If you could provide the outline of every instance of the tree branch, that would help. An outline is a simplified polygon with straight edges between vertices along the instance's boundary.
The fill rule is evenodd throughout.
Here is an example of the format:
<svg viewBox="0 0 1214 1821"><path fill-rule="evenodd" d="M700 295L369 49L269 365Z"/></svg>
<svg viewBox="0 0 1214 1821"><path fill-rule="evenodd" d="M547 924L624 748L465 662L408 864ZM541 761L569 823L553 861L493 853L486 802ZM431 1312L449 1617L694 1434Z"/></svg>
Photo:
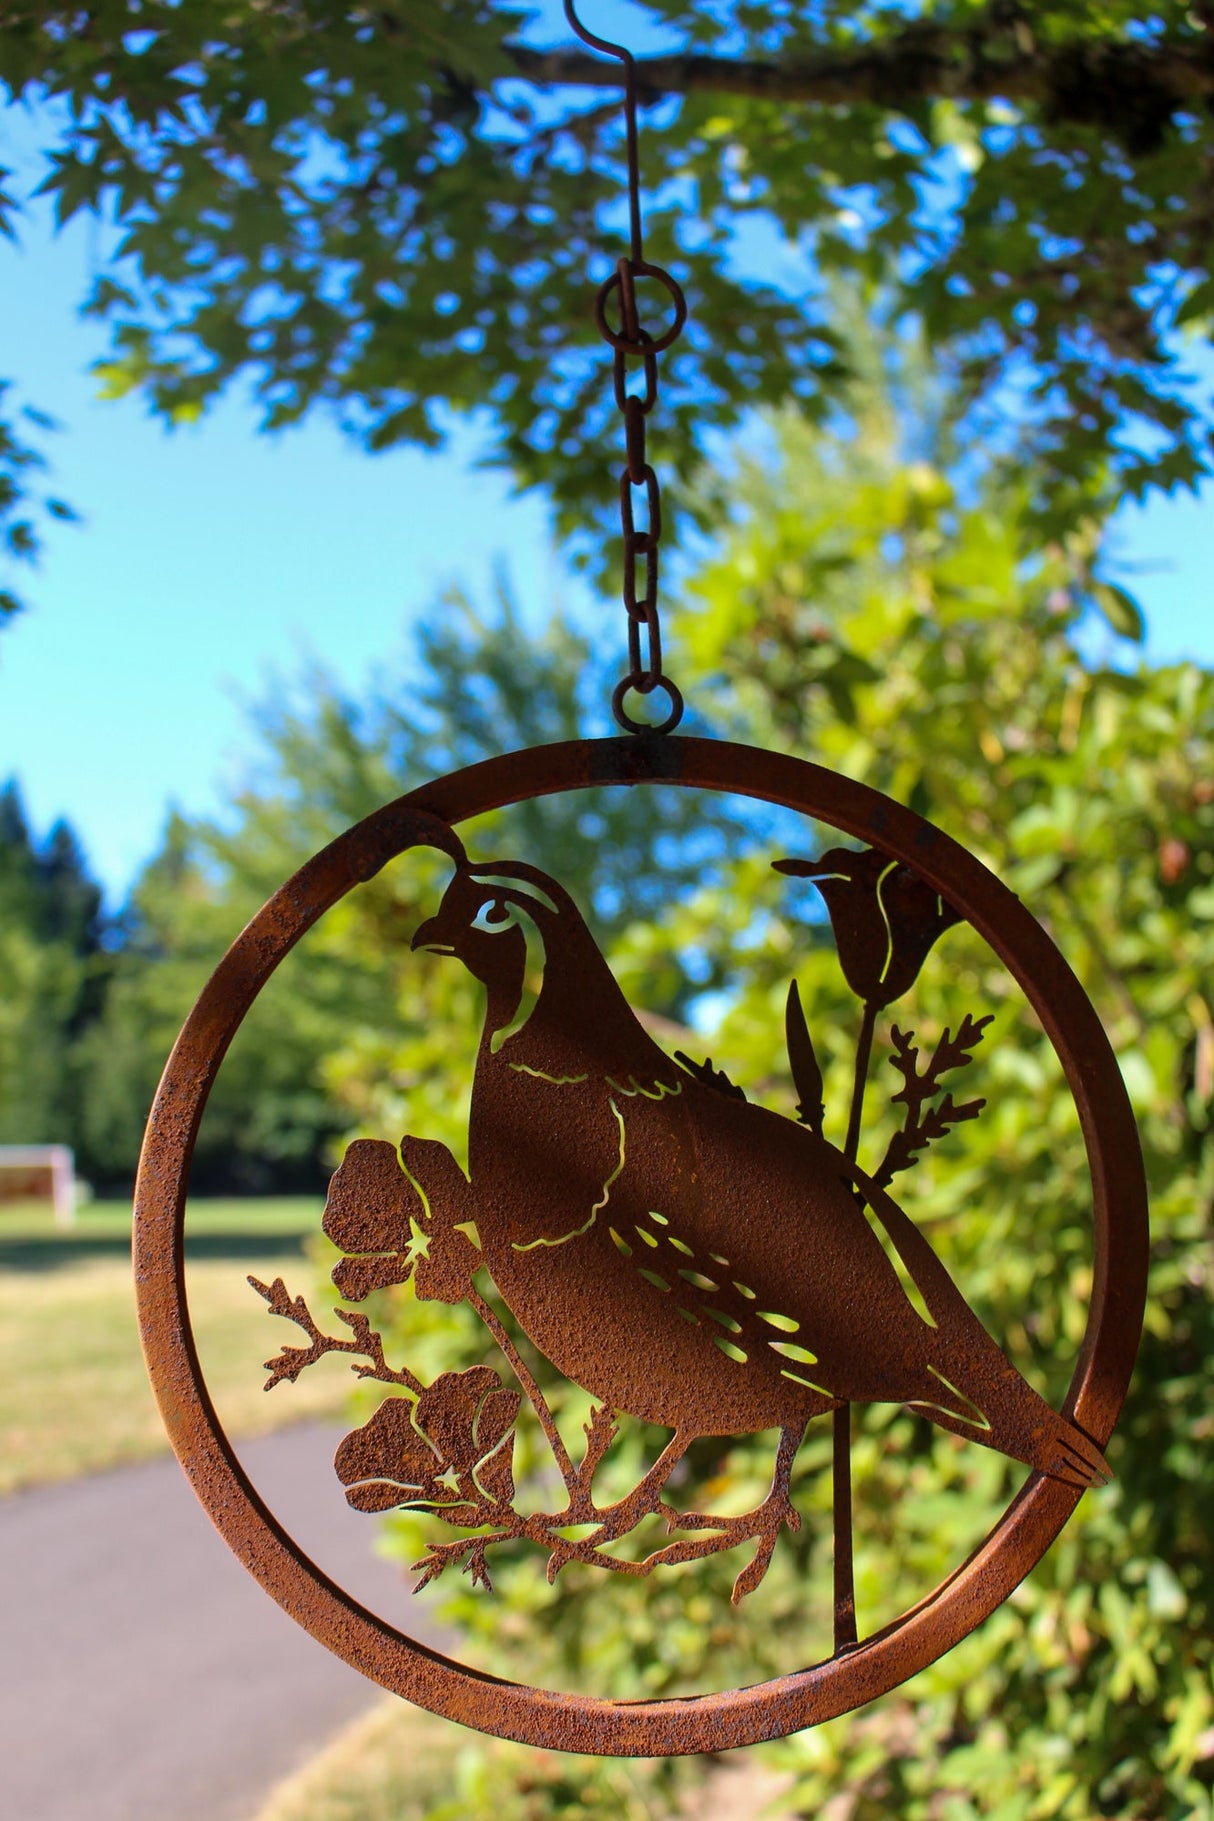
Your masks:
<svg viewBox="0 0 1214 1821"><path fill-rule="evenodd" d="M640 90L650 95L717 93L763 100L842 105L869 104L896 110L919 101L944 98L974 101L998 99L1043 106L1053 121L1126 129L1152 120L1160 129L1176 112L1214 97L1214 34L1204 32L1155 44L1108 38L1075 39L1065 44L1038 45L1025 21L1003 20L961 32L915 23L875 44L792 55L783 60L731 59L702 55L674 55L636 60ZM504 48L521 75L542 86L617 88L622 82L620 66L579 50L541 50L508 42Z"/></svg>
<svg viewBox="0 0 1214 1821"><path fill-rule="evenodd" d="M309 1338L308 1348L285 1346L279 1354L264 1364L271 1375L263 1389L269 1391L282 1382L296 1382L303 1371L327 1354L340 1352L363 1355L369 1363L352 1365L351 1369L360 1377L404 1386L418 1395L426 1388L407 1368L393 1369L386 1362L381 1335L372 1328L368 1317L362 1312L337 1308L337 1316L351 1330L352 1338L346 1339L324 1334L319 1328L303 1296L291 1297L282 1278L276 1278L270 1287L249 1274L247 1281L266 1302L271 1313L298 1325Z"/></svg>

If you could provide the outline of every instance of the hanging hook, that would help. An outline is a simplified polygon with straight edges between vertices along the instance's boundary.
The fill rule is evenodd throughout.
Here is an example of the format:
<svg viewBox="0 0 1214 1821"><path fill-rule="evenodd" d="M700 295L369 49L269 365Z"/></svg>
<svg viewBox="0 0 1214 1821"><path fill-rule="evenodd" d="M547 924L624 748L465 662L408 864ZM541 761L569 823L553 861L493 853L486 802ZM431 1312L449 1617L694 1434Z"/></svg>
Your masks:
<svg viewBox="0 0 1214 1821"><path fill-rule="evenodd" d="M572 0L563 0L566 19L577 37L592 48L620 60L624 71L624 100L628 177L628 193L630 220L630 256L635 265L643 265L636 74L635 58L627 48L597 36L589 31L579 20Z"/></svg>

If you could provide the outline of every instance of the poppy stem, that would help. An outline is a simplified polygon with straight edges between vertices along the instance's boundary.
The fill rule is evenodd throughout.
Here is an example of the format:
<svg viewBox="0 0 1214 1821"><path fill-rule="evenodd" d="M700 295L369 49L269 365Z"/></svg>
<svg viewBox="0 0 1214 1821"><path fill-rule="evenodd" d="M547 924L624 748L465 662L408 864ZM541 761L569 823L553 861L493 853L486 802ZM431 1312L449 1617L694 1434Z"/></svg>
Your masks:
<svg viewBox="0 0 1214 1821"><path fill-rule="evenodd" d="M836 1655L858 1642L855 1601L853 1545L851 1459L851 1404L843 1402L832 1413L833 1433L833 1515L834 1651Z"/></svg>
<svg viewBox="0 0 1214 1821"><path fill-rule="evenodd" d="M843 1402L833 1410L833 1519L834 1649L836 1654L858 1642L855 1604L851 1462L851 1405ZM878 1007L871 1000L865 1004L857 1048L852 1100L845 1149L847 1160L854 1163L858 1151L864 1099Z"/></svg>
<svg viewBox="0 0 1214 1821"><path fill-rule="evenodd" d="M857 1049L852 1100L847 1135L844 1149L848 1162L855 1162L858 1153L864 1098L868 1074L878 1006L872 1001L865 1004Z"/></svg>

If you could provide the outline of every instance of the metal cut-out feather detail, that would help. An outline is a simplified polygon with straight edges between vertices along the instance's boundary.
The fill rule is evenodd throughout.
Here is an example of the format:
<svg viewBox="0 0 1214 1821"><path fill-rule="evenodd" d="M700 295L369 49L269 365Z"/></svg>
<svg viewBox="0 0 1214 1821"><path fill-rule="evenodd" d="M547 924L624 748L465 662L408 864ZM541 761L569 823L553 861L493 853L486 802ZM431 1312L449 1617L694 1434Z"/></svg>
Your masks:
<svg viewBox="0 0 1214 1821"><path fill-rule="evenodd" d="M748 1099L744 1090L730 1079L725 1071L715 1067L708 1057L701 1064L681 1050L675 1052L675 1058L697 1081L728 1097L744 1102Z"/></svg>
<svg viewBox="0 0 1214 1821"><path fill-rule="evenodd" d="M536 884L502 873L472 869L470 875L476 884L499 891L512 897L523 896L537 902L549 911L559 915L559 908L552 898Z"/></svg>
<svg viewBox="0 0 1214 1821"><path fill-rule="evenodd" d="M521 1062L511 1061L509 1065L511 1069L552 1085L578 1085L587 1081L589 1077L587 1072L571 1075L554 1075Z"/></svg>
<svg viewBox="0 0 1214 1821"><path fill-rule="evenodd" d="M647 1087L637 1081L635 1075L629 1075L630 1085L625 1086L608 1074L604 1079L612 1090L627 1098L643 1097L649 1100L660 1101L668 1097L672 1098L682 1093L684 1084L680 1081L666 1082L656 1078L652 1088Z"/></svg>
<svg viewBox="0 0 1214 1821"><path fill-rule="evenodd" d="M813 1365L819 1363L819 1356L811 1351L795 1343L775 1341L768 1341L767 1345L775 1352L795 1362L807 1365Z"/></svg>
<svg viewBox="0 0 1214 1821"><path fill-rule="evenodd" d="M625 1123L613 1099L610 1104L618 1124L619 1138L618 1160L615 1168L605 1182L600 1200L595 1203L587 1220L571 1231L556 1238L540 1237L528 1242L512 1242L513 1251L528 1252L544 1247L549 1248L563 1245L587 1233L595 1224L599 1212L608 1205L612 1185L618 1180L625 1166L626 1156Z"/></svg>
<svg viewBox="0 0 1214 1821"><path fill-rule="evenodd" d="M736 1334L742 1332L742 1324L732 1316L716 1308L710 1306L705 1309L705 1313L719 1324L725 1327L731 1332Z"/></svg>
<svg viewBox="0 0 1214 1821"><path fill-rule="evenodd" d="M760 1320L787 1333L795 1333L799 1331L800 1323L792 1318L776 1312L766 1311L756 1311Z"/></svg>

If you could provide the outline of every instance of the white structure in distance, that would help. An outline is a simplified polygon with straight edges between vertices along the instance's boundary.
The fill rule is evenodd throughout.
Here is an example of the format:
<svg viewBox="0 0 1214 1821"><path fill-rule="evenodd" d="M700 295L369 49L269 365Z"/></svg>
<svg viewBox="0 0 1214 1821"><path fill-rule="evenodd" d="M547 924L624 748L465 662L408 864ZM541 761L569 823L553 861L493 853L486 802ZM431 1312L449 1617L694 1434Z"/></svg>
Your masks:
<svg viewBox="0 0 1214 1821"><path fill-rule="evenodd" d="M77 1201L77 1189L72 1148L64 1145L0 1145L0 1205L7 1201L32 1199L49 1195L52 1202L56 1228L66 1229L74 1226Z"/></svg>

